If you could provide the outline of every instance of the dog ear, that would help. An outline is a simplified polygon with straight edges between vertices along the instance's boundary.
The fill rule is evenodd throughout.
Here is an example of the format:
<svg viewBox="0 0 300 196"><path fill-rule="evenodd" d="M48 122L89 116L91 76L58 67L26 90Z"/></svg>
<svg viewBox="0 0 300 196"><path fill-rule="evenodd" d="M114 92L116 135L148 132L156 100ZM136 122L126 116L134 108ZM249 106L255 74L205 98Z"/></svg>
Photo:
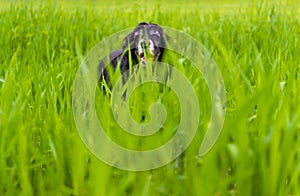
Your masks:
<svg viewBox="0 0 300 196"><path fill-rule="evenodd" d="M167 34L163 32L162 31L163 39L165 43L164 44L166 45L169 40L170 40L170 36Z"/></svg>
<svg viewBox="0 0 300 196"><path fill-rule="evenodd" d="M124 51L130 49L134 41L134 34L133 32L131 33L125 37L123 47L122 45L122 50Z"/></svg>
<svg viewBox="0 0 300 196"><path fill-rule="evenodd" d="M162 47L160 48L164 48L167 47L167 44L170 39L170 36L164 32L162 28L158 25L157 25L159 28L159 32L161 36L162 34Z"/></svg>

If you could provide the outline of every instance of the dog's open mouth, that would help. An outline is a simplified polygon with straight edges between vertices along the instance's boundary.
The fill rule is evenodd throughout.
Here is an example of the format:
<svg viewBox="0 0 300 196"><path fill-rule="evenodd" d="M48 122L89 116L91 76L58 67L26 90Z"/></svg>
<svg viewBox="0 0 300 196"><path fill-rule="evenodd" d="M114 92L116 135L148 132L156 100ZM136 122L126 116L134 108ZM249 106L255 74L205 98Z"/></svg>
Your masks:
<svg viewBox="0 0 300 196"><path fill-rule="evenodd" d="M139 54L140 60L142 64L142 66L145 66L146 64L146 59L144 53L145 52L143 52Z"/></svg>
<svg viewBox="0 0 300 196"><path fill-rule="evenodd" d="M140 62L144 68L146 66L146 62L154 61L156 59L156 55L155 53L150 51L146 52L142 51L140 51L139 50L138 55Z"/></svg>
<svg viewBox="0 0 300 196"><path fill-rule="evenodd" d="M137 45L136 52L136 54L139 59L139 60L143 67L147 66L146 65L146 62L153 61L155 60L158 53L158 51L156 47L155 48L154 40L153 42L150 38L148 41L144 39L141 39Z"/></svg>

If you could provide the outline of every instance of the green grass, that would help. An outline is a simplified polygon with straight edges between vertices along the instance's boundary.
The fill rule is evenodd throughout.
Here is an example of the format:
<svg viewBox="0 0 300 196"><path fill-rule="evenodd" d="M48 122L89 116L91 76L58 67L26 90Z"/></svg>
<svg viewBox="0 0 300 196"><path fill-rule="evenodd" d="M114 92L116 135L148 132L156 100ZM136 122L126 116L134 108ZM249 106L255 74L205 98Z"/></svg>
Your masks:
<svg viewBox="0 0 300 196"><path fill-rule="evenodd" d="M67 3L49 2L36 5L19 2L12 4L3 1L4 8L0 12L0 195L300 195L300 189L300 75L300 43L299 2L279 3L268 1L264 3L253 1L237 1L237 8L219 10L221 4L206 11L205 4L195 5L190 9L179 3L168 7L170 2L157 3L153 6L138 6L128 9L124 6L93 6L96 2L90 1L84 6L72 6L68 8ZM77 133L72 112L72 92L75 75L82 59L93 46L112 33L134 26L141 21L152 21L161 25L173 27L188 33L203 44L211 53L221 71L227 89L226 119L220 136L212 150L204 157L198 157L198 151L209 116L210 100L204 80L195 81L191 66L181 68L197 89L202 116L197 135L183 157L161 168L144 172L130 172L113 168L100 161L87 149ZM111 113L108 98L99 96L96 100L103 109L99 120L104 121L112 139L129 148L138 149L140 139L122 133L110 119ZM174 94L167 92L162 100L170 114L166 130L176 127L178 115L176 100ZM140 105L135 100L142 91L146 92L150 87L146 85L132 97L132 103L136 105L132 116L138 120L139 115L152 100L150 98ZM145 140L145 148L152 148L170 138L170 132ZM121 5L129 4L122 1Z"/></svg>

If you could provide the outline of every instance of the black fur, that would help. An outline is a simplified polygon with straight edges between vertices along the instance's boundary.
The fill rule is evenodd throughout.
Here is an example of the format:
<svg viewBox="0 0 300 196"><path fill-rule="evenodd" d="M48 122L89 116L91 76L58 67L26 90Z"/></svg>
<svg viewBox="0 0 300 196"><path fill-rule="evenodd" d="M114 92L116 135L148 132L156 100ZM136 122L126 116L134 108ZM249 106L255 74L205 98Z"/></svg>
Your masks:
<svg viewBox="0 0 300 196"><path fill-rule="evenodd" d="M166 47L167 35L164 33L162 28L157 24L141 22L129 35L126 36L122 48L118 50L111 52L109 57L110 65L107 67L105 67L106 64L104 60L101 61L99 65L99 70L101 78L99 79L104 79L110 88L111 86L109 77L109 73L108 69L112 69L114 72L120 62L120 70L122 74L123 82L127 80L128 75L125 74L127 70L129 70L130 66L129 61L131 56L131 61L133 66L138 64L141 65L143 64L143 60L147 59L144 55L147 51L151 51L151 60L161 61L164 51ZM144 48L149 48L149 50Z"/></svg>

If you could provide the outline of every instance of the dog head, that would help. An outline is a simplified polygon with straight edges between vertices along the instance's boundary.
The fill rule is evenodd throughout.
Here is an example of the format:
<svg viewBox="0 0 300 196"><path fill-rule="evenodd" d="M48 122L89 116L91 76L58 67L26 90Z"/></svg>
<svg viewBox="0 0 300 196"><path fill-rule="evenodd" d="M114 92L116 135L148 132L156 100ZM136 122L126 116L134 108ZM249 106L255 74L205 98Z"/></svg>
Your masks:
<svg viewBox="0 0 300 196"><path fill-rule="evenodd" d="M141 23L135 28L133 32L128 35L125 39L125 43L122 48L124 52L125 51L131 50L131 55L137 62L141 63L144 67L146 63L148 61L153 61L157 60L159 61L162 55L163 51L166 46L166 43L167 37L163 31L161 27L156 24L148 23L142 22L144 23Z"/></svg>

